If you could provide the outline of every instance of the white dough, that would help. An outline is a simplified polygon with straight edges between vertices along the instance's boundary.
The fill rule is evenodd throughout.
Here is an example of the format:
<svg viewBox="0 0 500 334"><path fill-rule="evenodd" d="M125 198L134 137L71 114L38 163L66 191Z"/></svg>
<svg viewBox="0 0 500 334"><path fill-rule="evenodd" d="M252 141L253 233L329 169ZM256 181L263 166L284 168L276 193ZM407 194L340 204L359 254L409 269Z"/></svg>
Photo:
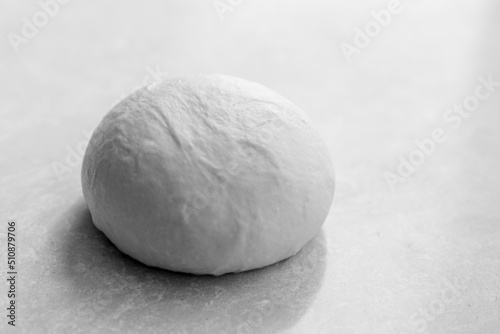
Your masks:
<svg viewBox="0 0 500 334"><path fill-rule="evenodd" d="M140 89L123 100L108 113L94 132L84 157L82 172L83 192L95 225L123 252L148 265L186 273L220 275L226 273L244 271L269 265L294 255L319 231L329 211L334 195L334 172L327 147L312 127L308 117L289 101L262 85L223 75L174 77L155 86Z"/></svg>

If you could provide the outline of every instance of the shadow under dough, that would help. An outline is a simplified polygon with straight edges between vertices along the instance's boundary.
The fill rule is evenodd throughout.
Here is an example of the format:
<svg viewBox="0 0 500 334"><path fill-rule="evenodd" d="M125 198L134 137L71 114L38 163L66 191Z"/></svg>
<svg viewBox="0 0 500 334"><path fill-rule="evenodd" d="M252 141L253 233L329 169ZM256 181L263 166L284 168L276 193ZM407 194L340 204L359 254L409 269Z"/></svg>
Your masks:
<svg viewBox="0 0 500 334"><path fill-rule="evenodd" d="M73 287L75 316L70 325L86 332L105 328L107 332L174 333L275 333L291 327L303 316L321 285L325 271L324 235L322 231L297 254L291 258L261 269L235 274L228 274L217 277L183 274L146 266L119 251L94 225L84 200L80 198L70 209L75 221L70 222L71 227L55 239L62 243L60 247L64 278Z"/></svg>

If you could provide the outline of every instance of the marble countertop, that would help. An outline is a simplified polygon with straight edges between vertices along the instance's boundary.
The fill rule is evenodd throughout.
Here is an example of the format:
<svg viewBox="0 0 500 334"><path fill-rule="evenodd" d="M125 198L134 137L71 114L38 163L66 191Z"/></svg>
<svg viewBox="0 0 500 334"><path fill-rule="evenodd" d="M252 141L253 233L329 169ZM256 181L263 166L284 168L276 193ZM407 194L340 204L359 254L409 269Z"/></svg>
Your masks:
<svg viewBox="0 0 500 334"><path fill-rule="evenodd" d="M1 245L5 245L8 221L16 221L18 288L16 329L8 324L4 314L0 323L1 333L359 333L500 334L500 90L500 4L495 0L391 1L263 1L93 1L61 3L47 0L4 3L1 13L0 70L0 179ZM111 106L139 86L160 80L162 76L194 73L223 73L257 81L288 97L309 114L328 144L336 168L337 180L335 200L320 234L296 256L264 269L218 277L185 275L147 267L120 253L93 225L80 186L81 158L91 132ZM2 310L7 303L7 248L1 248Z"/></svg>

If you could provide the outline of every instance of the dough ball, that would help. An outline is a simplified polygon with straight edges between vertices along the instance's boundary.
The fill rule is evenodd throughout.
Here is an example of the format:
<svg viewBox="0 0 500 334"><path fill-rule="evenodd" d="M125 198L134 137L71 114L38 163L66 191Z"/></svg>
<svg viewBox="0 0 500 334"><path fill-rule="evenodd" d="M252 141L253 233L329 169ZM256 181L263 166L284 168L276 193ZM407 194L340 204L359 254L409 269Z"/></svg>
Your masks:
<svg viewBox="0 0 500 334"><path fill-rule="evenodd" d="M224 75L202 75L168 79L159 84L139 89L115 106L104 118L93 134L83 160L82 175L83 192L95 225L123 252L147 265L185 273L218 275L249 270L269 265L294 255L319 231L329 211L334 195L334 172L327 147L312 127L308 116L286 99L262 85Z"/></svg>

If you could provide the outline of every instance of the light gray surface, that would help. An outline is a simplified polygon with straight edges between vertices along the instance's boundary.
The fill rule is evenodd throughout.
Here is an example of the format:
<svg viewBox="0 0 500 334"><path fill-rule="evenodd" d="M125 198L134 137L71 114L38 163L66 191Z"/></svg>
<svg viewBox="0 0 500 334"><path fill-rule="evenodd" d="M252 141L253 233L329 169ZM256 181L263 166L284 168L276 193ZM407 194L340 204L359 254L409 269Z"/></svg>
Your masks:
<svg viewBox="0 0 500 334"><path fill-rule="evenodd" d="M19 227L19 307L17 332L28 333L157 333L239 333L282 333L417 333L425 327L428 333L500 333L500 140L499 89L455 130L441 118L448 108L474 93L478 76L500 78L499 28L500 6L495 0L464 1L401 1L403 9L370 45L346 63L338 44L352 41L355 26L363 27L371 18L370 11L386 8L388 1L243 1L221 21L210 1L147 1L69 2L16 55L5 37L0 42L0 104L1 120L0 191L1 220L14 219ZM76 166L59 178L51 166L55 161L65 165L69 150L77 150L85 145L85 132L92 131L113 103L147 80L150 68L173 74L220 72L261 82L291 99L310 115L329 144L338 177L335 201L321 234L295 258L262 270L216 278L187 276L148 268L119 253L93 226L80 191L78 157L73 157ZM443 128L448 138L411 176L391 190L384 179L384 172L396 170L399 156L407 157L416 147L414 141L427 138L436 127ZM2 2L1 33L20 32L23 16L30 17L41 8L36 1ZM12 332L2 314L0 332ZM2 223L2 245L7 224ZM2 306L8 300L2 291ZM6 257L3 245L0 256Z"/></svg>

